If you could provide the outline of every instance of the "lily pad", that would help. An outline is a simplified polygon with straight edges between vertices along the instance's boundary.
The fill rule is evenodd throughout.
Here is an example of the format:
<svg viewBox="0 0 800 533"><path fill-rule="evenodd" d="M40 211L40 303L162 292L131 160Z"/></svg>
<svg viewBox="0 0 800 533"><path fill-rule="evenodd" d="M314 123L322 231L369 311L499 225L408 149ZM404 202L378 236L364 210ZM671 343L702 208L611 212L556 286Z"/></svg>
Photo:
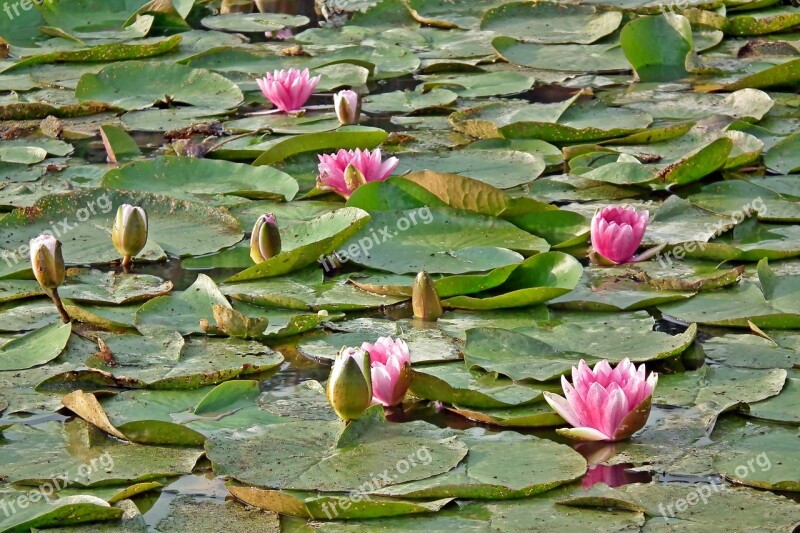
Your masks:
<svg viewBox="0 0 800 533"><path fill-rule="evenodd" d="M15 370L21 370L46 363L59 355L66 345L71 333L71 324L55 323L18 337L0 346L0 371Z"/></svg>
<svg viewBox="0 0 800 533"><path fill-rule="evenodd" d="M142 206L149 215L149 243L142 253L143 258L155 259L164 258L164 251L178 256L209 253L239 242L243 235L235 219L223 211L202 205L148 193L130 193L105 189L87 188L72 192L47 196L35 203L33 207L14 211L0 220L0 235L7 260L0 262L0 277L27 270L27 247L29 240L48 230L62 240L65 261L72 264L107 263L120 257L111 244L110 232L116 207L124 203Z"/></svg>
<svg viewBox="0 0 800 533"><path fill-rule="evenodd" d="M590 44L612 33L619 27L623 17L620 11L597 11L593 6L569 5L546 2L515 2L504 4L485 13L482 20L481 29L491 31L527 42L533 42L545 44Z"/></svg>
<svg viewBox="0 0 800 533"><path fill-rule="evenodd" d="M293 199L299 188L297 182L290 176L276 169L267 166L257 167L224 161L183 157L164 157L150 160L133 162L118 169L113 169L103 176L101 186L114 189L137 190L160 194L170 194L190 201L216 194L226 194L255 199L273 198L289 201Z"/></svg>
<svg viewBox="0 0 800 533"><path fill-rule="evenodd" d="M177 102L194 106L218 109L234 108L244 100L240 89L232 82L220 75L203 69L196 69L176 64L160 64L132 61L123 63L107 66L97 74L85 74L81 79L76 89L76 95L81 102L92 101L99 101L129 110L149 108L159 102Z"/></svg>

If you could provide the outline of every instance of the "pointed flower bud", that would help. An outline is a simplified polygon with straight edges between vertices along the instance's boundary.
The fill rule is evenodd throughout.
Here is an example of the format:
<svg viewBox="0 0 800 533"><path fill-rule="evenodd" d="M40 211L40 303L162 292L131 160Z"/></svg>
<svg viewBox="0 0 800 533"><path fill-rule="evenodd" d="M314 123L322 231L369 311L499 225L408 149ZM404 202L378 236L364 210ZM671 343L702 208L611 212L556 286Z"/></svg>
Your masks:
<svg viewBox="0 0 800 533"><path fill-rule="evenodd" d="M607 260L615 264L625 263L631 260L639 247L645 233L649 217L648 211L637 212L635 208L613 205L596 212L591 222L591 241L595 252ZM599 262L603 263L602 258Z"/></svg>
<svg viewBox="0 0 800 533"><path fill-rule="evenodd" d="M443 312L441 302L432 279L427 273L423 271L418 274L413 285L412 294L412 305L414 316L425 321L435 321L442 316Z"/></svg>
<svg viewBox="0 0 800 533"><path fill-rule="evenodd" d="M31 262L34 275L41 287L48 290L57 288L64 283L65 275L65 268L61 248L61 243L54 236L43 234L30 241L30 246Z"/></svg>
<svg viewBox="0 0 800 533"><path fill-rule="evenodd" d="M343 347L336 358L328 381L326 391L329 402L338 416L346 422L357 418L370 406L372 399L372 389L370 359L369 354L362 349Z"/></svg>
<svg viewBox="0 0 800 533"><path fill-rule="evenodd" d="M112 230L112 241L117 251L129 262L131 258L140 253L146 244L148 236L148 223L147 216L143 208L127 204L123 204L118 209Z"/></svg>
<svg viewBox="0 0 800 533"><path fill-rule="evenodd" d="M251 235L250 246L250 256L256 264L261 263L279 254L281 250L281 238L275 215L270 212L259 217L255 224Z"/></svg>
<svg viewBox="0 0 800 533"><path fill-rule="evenodd" d="M361 107L359 95L355 92L351 90L344 90L334 94L334 106L338 119L342 125L354 125L359 123L361 111Z"/></svg>

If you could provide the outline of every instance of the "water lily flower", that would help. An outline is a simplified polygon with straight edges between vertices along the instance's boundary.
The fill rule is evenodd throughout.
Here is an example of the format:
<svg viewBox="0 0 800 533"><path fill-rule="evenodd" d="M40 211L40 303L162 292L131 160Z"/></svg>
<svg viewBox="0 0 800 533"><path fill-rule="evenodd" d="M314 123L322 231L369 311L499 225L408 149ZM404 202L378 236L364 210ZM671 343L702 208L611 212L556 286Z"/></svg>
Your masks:
<svg viewBox="0 0 800 533"><path fill-rule="evenodd" d="M409 350L407 343L401 339L394 340L390 337L381 337L373 344L364 342L360 348L369 353L371 364L371 378L374 401L386 407L394 406L401 403L411 382L411 362Z"/></svg>
<svg viewBox="0 0 800 533"><path fill-rule="evenodd" d="M412 307L414 316L424 321L434 322L443 315L442 305L433 281L427 272L423 272L418 273L412 288Z"/></svg>
<svg viewBox="0 0 800 533"><path fill-rule="evenodd" d="M29 244L32 270L36 280L53 301L64 323L70 322L70 318L63 306L57 290L65 281L65 268L61 242L51 235L43 234L31 240Z"/></svg>
<svg viewBox="0 0 800 533"><path fill-rule="evenodd" d="M133 257L140 253L146 244L148 236L148 221L146 213L143 208L127 204L123 204L118 208L112 230L112 241L115 248L123 257L122 265L128 267L131 263Z"/></svg>
<svg viewBox="0 0 800 533"><path fill-rule="evenodd" d="M334 94L334 106L338 119L342 125L353 125L359 123L361 109L360 98L358 94L351 90L344 90Z"/></svg>
<svg viewBox="0 0 800 533"><path fill-rule="evenodd" d="M609 261L618 264L628 262L633 256L642 241L647 225L649 217L648 211L637 212L634 207L609 206L595 213L591 223L591 241L595 252Z"/></svg>
<svg viewBox="0 0 800 533"><path fill-rule="evenodd" d="M308 69L301 70L293 68L286 70L276 70L272 73L267 73L265 77L256 80L264 96L268 99L281 111L286 113L300 110L311 96L320 80L320 76L311 77Z"/></svg>
<svg viewBox="0 0 800 533"><path fill-rule="evenodd" d="M371 152L367 150L349 150L340 149L336 154L323 154L319 156L317 187L321 189L333 191L345 198L349 198L352 193L359 187L369 182L382 181L388 178L399 163L397 157L391 157L383 161L380 149L376 149Z"/></svg>
<svg viewBox="0 0 800 533"><path fill-rule="evenodd" d="M281 238L275 215L270 213L259 216L252 231L250 243L250 255L254 262L258 264L278 255L281 250Z"/></svg>
<svg viewBox="0 0 800 533"><path fill-rule="evenodd" d="M343 347L335 359L326 390L327 397L336 414L343 420L348 422L359 417L369 406L372 400L372 388L370 358L369 354L363 349Z"/></svg>
<svg viewBox="0 0 800 533"><path fill-rule="evenodd" d="M572 386L562 375L562 385L566 398L549 392L544 393L546 400L555 411L574 428L556 430L561 434L577 440L594 441L619 441L627 438L645 425L650 412L652 396L658 378L655 372L645 377L645 367L642 363L638 368L626 357L613 370L606 359L596 364L592 371L583 359L572 371Z"/></svg>
<svg viewBox="0 0 800 533"><path fill-rule="evenodd" d="M276 32L270 31L265 32L265 37L279 40L285 40L289 39L293 37L293 33L291 28L284 28Z"/></svg>

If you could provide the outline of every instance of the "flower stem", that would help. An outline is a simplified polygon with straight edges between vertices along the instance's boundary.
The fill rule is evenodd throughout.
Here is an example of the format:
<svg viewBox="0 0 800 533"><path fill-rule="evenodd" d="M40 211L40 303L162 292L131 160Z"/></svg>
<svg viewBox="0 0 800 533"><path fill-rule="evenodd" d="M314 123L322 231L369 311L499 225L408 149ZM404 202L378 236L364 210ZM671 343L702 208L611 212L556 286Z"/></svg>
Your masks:
<svg viewBox="0 0 800 533"><path fill-rule="evenodd" d="M62 321L65 323L69 323L71 320L71 318L64 307L64 306L58 293L57 287L51 290L50 296L61 317Z"/></svg>
<svg viewBox="0 0 800 533"><path fill-rule="evenodd" d="M123 256L121 264L122 268L123 266L123 272L127 274L131 273L131 269L133 261L132 262L132 258L130 255Z"/></svg>

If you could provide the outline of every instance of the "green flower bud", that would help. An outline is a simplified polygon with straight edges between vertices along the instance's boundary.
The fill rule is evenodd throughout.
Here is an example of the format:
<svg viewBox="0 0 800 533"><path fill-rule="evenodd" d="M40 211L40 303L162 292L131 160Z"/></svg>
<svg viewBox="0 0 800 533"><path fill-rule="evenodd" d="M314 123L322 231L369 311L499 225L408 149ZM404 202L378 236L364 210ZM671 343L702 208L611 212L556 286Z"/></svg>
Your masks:
<svg viewBox="0 0 800 533"><path fill-rule="evenodd" d="M335 360L327 385L326 391L329 402L338 416L346 422L357 418L370 406L372 399L372 386L370 360L369 355L366 351L356 348L345 348L340 351Z"/></svg>
<svg viewBox="0 0 800 533"><path fill-rule="evenodd" d="M443 312L441 302L432 279L427 273L423 271L418 274L413 285L412 294L412 305L414 316L425 321L435 321L442 316Z"/></svg>
<svg viewBox="0 0 800 533"><path fill-rule="evenodd" d="M64 283L65 275L65 267L61 247L61 243L54 236L44 234L30 241L30 249L32 269L36 279L42 287L47 290L55 289Z"/></svg>
<svg viewBox="0 0 800 533"><path fill-rule="evenodd" d="M250 246L250 255L254 262L258 264L278 255L281 250L281 237L274 214L269 213L259 217L255 224L251 235Z"/></svg>
<svg viewBox="0 0 800 533"><path fill-rule="evenodd" d="M123 204L118 209L112 230L112 241L115 248L122 256L128 260L141 252L147 242L148 234L148 223L147 216L143 208L127 204Z"/></svg>

